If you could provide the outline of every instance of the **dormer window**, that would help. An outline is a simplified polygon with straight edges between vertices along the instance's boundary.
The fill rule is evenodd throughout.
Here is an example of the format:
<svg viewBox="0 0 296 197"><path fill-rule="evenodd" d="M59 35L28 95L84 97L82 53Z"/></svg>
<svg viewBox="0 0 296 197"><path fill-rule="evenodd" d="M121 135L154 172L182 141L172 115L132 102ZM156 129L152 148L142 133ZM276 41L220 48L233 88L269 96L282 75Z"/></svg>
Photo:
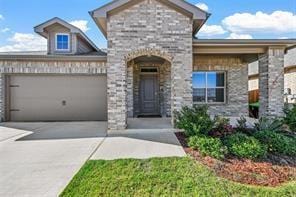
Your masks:
<svg viewBox="0 0 296 197"><path fill-rule="evenodd" d="M56 35L56 50L59 51L69 51L70 46L69 45L69 34L65 34L59 33L57 34Z"/></svg>

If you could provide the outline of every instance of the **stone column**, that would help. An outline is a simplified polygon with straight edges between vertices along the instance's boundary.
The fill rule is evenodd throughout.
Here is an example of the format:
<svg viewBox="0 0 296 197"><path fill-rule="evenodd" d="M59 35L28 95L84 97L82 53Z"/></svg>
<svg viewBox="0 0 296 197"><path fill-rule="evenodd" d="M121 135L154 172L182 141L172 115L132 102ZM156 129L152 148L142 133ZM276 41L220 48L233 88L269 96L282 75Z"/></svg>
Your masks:
<svg viewBox="0 0 296 197"><path fill-rule="evenodd" d="M259 115L260 117L264 116L269 117L277 117L283 115L284 99L284 48L278 47L269 47L266 53L259 56L259 98L260 102Z"/></svg>
<svg viewBox="0 0 296 197"><path fill-rule="evenodd" d="M171 102L172 118L174 114L174 111L178 111L184 106L192 106L193 102L193 98L192 96L193 92L192 87L192 53L190 54L176 54L172 62L171 68L171 72L172 78L171 76L172 84L171 82L172 87L171 98L172 96ZM174 118L173 117L172 122L174 122Z"/></svg>
<svg viewBox="0 0 296 197"><path fill-rule="evenodd" d="M110 50L108 54L107 67L107 84L108 106L108 130L121 130L126 129L127 125L127 66L122 55L114 53Z"/></svg>

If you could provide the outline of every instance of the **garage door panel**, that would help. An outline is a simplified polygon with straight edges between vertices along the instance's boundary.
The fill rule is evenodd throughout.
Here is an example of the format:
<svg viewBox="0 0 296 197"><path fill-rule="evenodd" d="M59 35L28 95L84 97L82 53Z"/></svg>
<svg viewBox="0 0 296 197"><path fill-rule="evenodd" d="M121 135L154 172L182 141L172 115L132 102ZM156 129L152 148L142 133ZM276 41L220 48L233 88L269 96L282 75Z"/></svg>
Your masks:
<svg viewBox="0 0 296 197"><path fill-rule="evenodd" d="M10 108L11 110L10 117L12 121L76 121L83 120L87 121L96 120L107 120L107 81L106 76L10 76Z"/></svg>

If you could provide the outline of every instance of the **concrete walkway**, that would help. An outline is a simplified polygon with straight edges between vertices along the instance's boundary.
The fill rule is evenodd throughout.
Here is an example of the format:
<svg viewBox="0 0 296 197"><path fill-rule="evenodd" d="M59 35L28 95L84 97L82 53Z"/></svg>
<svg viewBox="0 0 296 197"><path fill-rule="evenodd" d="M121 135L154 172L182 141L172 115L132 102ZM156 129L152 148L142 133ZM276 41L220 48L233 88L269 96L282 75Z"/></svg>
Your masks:
<svg viewBox="0 0 296 197"><path fill-rule="evenodd" d="M174 133L174 129L128 129L130 130L118 131L113 131L109 132L108 136L99 147L97 151L93 155L90 159L97 160L101 159L105 160L124 159L129 158L140 159L144 159L156 157L180 157L187 156L180 144Z"/></svg>

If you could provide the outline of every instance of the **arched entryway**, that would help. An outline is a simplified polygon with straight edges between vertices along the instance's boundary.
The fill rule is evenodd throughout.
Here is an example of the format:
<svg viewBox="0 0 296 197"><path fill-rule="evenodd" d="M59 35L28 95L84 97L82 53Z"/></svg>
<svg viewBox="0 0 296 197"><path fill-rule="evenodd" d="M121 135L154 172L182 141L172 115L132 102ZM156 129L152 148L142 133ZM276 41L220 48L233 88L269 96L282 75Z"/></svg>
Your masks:
<svg viewBox="0 0 296 197"><path fill-rule="evenodd" d="M171 63L166 59L162 57L154 55L149 54L147 55L142 55L138 56L127 62L127 104L128 116L129 118L146 117L171 117Z"/></svg>

